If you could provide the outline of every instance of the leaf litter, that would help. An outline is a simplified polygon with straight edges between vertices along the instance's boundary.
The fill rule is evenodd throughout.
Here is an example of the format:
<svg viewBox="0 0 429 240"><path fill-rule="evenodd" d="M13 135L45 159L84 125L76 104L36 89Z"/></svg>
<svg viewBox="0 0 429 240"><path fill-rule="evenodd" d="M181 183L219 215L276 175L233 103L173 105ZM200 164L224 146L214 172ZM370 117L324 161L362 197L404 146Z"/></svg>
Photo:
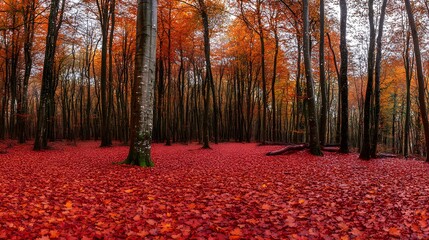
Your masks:
<svg viewBox="0 0 429 240"><path fill-rule="evenodd" d="M380 159L369 161L361 161L356 154L343 155L335 153L326 153L324 157L314 157L304 151L282 156L268 157L264 153L275 150L276 146L259 146L255 144L225 143L212 146L212 150L203 150L197 144L166 146L154 143L153 150L154 168L147 169L111 164L123 160L127 155L128 147L118 146L110 148L99 148L97 142L80 142L76 147L56 142L53 150L33 152L30 145L15 146L0 157L0 239L92 239L97 238L114 239L118 238L139 239L363 239L374 238L429 239L429 165L421 161L398 159Z"/></svg>

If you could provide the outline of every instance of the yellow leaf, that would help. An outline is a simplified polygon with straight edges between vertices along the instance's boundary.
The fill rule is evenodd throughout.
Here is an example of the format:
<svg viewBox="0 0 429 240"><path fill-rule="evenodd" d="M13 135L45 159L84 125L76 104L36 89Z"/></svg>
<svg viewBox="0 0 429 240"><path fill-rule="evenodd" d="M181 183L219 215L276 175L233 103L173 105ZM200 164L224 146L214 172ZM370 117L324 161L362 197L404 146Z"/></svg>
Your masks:
<svg viewBox="0 0 429 240"><path fill-rule="evenodd" d="M149 199L147 200L155 200L155 198L151 196L146 197Z"/></svg>
<svg viewBox="0 0 429 240"><path fill-rule="evenodd" d="M130 193L134 191L133 189L129 189L125 190L125 193Z"/></svg>
<svg viewBox="0 0 429 240"><path fill-rule="evenodd" d="M303 204L307 201L304 199L299 199L298 203L299 201L299 204Z"/></svg>
<svg viewBox="0 0 429 240"><path fill-rule="evenodd" d="M268 186L266 184L262 184L262 188L266 188Z"/></svg>
<svg viewBox="0 0 429 240"><path fill-rule="evenodd" d="M65 205L65 206L67 209L71 209L73 205L71 201L67 201Z"/></svg>
<svg viewBox="0 0 429 240"><path fill-rule="evenodd" d="M389 234L390 236L399 237L401 236L401 234L400 230L395 227L391 227L389 230Z"/></svg>

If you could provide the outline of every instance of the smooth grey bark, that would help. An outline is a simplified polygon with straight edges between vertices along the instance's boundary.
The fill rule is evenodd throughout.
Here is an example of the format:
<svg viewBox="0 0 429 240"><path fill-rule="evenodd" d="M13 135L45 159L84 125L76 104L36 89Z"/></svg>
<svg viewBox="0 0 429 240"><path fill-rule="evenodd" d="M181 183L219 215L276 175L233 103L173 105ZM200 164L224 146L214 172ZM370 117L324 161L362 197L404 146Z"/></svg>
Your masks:
<svg viewBox="0 0 429 240"><path fill-rule="evenodd" d="M150 167L154 165L151 156L151 143L153 123L153 104L154 92L156 52L157 20L157 0L138 0L137 26L136 35L135 77L132 89L132 104L130 134L131 138L130 149L128 156L124 163L134 165L145 167Z"/></svg>
<svg viewBox="0 0 429 240"><path fill-rule="evenodd" d="M418 96L420 112L424 129L425 138L426 144L426 153L429 149L429 124L426 105L425 96L425 81L423 72L423 68L421 55L418 34L416 25L412 11L411 5L409 0L405 0L406 9L408 17L410 27L413 40L415 60L416 62L417 75L418 83L418 88L419 96ZM427 154L426 162L429 162L429 154Z"/></svg>
<svg viewBox="0 0 429 240"><path fill-rule="evenodd" d="M311 62L310 51L310 45L309 12L309 7L308 0L303 0L303 19L304 27L303 46L305 70L306 80L307 86L308 118L309 130L310 137L309 142L309 146L311 154L319 156L323 155L320 145L316 112L315 96L314 91L314 84L312 76Z"/></svg>
<svg viewBox="0 0 429 240"><path fill-rule="evenodd" d="M325 23L324 4L324 0L320 0L320 25L319 56L319 68L320 68L319 72L320 84L321 98L320 119L319 138L321 145L325 145L326 141L326 128L328 111L327 108L326 82L325 71L325 62L324 47L325 45L324 40L325 36L324 31Z"/></svg>

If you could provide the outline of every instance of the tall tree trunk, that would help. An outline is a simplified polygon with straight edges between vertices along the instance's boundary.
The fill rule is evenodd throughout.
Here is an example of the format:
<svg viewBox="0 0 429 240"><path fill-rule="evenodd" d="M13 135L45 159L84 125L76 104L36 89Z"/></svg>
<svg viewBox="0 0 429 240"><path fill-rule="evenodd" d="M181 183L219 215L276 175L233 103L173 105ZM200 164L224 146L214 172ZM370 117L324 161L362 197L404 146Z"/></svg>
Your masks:
<svg viewBox="0 0 429 240"><path fill-rule="evenodd" d="M108 104L106 124L107 125L109 129L115 129L112 124L112 117L114 112L113 107L114 109L113 100L113 55L112 50L114 37L115 19L115 7L116 3L115 0L110 0L110 14L109 12L110 17L109 17L111 25L110 27L109 44L109 51L108 55L109 57L108 62L109 60L108 75ZM106 134L108 134L107 141L107 145L112 145L112 131L110 130L111 131L106 131Z"/></svg>
<svg viewBox="0 0 429 240"><path fill-rule="evenodd" d="M171 127L171 98L172 72L171 57L172 53L171 52L171 31L172 25L171 27L172 22L171 15L171 6L169 9L169 27L167 31L168 42L167 49L167 94L166 105L167 103L166 111L167 109L166 116L166 125L165 129L166 133L166 145L169 146L171 145L171 132L172 134Z"/></svg>
<svg viewBox="0 0 429 240"><path fill-rule="evenodd" d="M28 105L28 84L30 77L32 66L32 49L34 36L35 16L35 1L29 1L24 7L23 11L23 15L24 23L23 21L24 29L24 51L25 67L24 76L20 101L18 114L19 114L18 120L19 138L19 143L24 143L27 139L26 131L27 131Z"/></svg>
<svg viewBox="0 0 429 240"><path fill-rule="evenodd" d="M276 103L275 88L275 84L277 77L277 66L278 62L279 46L279 39L277 31L277 26L275 26L274 33L275 44L275 48L273 64L273 75L271 85L272 106L272 139L273 141L277 141L276 116Z"/></svg>
<svg viewBox="0 0 429 240"><path fill-rule="evenodd" d="M151 144L153 121L153 97L155 74L156 50L157 13L157 0L138 0L137 26L136 35L135 79L133 83L132 92L132 108L130 132L131 137L130 150L125 163L135 165L146 167L153 166L151 155Z"/></svg>
<svg viewBox="0 0 429 240"><path fill-rule="evenodd" d="M338 94L337 113L336 123L335 142L338 143L340 142L341 122L341 89L339 89ZM338 83L339 88L340 88L341 84L341 76L340 72L338 68L335 51L334 51L329 33L327 33L329 47L333 56L335 70L336 72Z"/></svg>
<svg viewBox="0 0 429 240"><path fill-rule="evenodd" d="M101 1L97 0L97 4L101 29L102 38L101 55L101 69L100 80L101 88L100 86L101 98L101 147L111 146L109 119L108 110L109 107L108 104L109 96L107 86L107 62L108 46L109 24L109 0L105 1Z"/></svg>
<svg viewBox="0 0 429 240"><path fill-rule="evenodd" d="M340 78L341 106L341 128L340 151L342 153L349 153L348 142L348 82L347 70L348 66L348 54L346 37L347 17L347 9L346 0L340 0L340 9L341 13L340 26L340 49L341 55Z"/></svg>
<svg viewBox="0 0 429 240"><path fill-rule="evenodd" d="M48 27L46 41L45 55L43 69L41 93L40 102L37 113L37 123L35 140L34 145L34 150L40 150L43 148L47 148L47 137L48 120L52 106L54 105L52 96L52 92L55 88L54 69L54 65L56 46L57 39L59 30L61 26L63 13L65 4L64 0L62 1L61 10L60 9L60 0L52 0L50 6L50 13L48 21Z"/></svg>
<svg viewBox="0 0 429 240"><path fill-rule="evenodd" d="M373 91L374 64L375 37L374 19L373 0L368 0L369 14L369 18L370 34L368 54L368 76L365 100L364 109L364 120L363 139L362 146L359 158L366 160L369 160L371 157L371 138L370 140L371 132L371 125L370 127L371 113L372 111L371 106Z"/></svg>
<svg viewBox="0 0 429 240"><path fill-rule="evenodd" d="M319 138L316 110L315 98L314 89L314 85L312 77L311 61L310 50L310 45L309 12L309 7L308 0L303 0L303 13L304 31L303 44L305 71L307 87L308 117L308 122L310 137L309 141L310 145L310 152L314 155L320 156L322 155Z"/></svg>
<svg viewBox="0 0 429 240"><path fill-rule="evenodd" d="M298 33L297 34L297 48L298 54L297 58L296 87L296 101L295 122L295 132L294 141L297 142L302 142L303 140L303 135L302 131L303 131L302 127L301 116L303 113L302 91L301 84L301 49L302 49L301 45L301 41Z"/></svg>
<svg viewBox="0 0 429 240"><path fill-rule="evenodd" d="M404 62L406 78L406 112L405 117L404 138L404 142L403 151L404 157L408 157L409 153L410 137L411 113L411 93L410 89L411 87L412 71L413 73L412 68L413 68L411 63L409 54L410 42L410 33L408 30L406 34L406 39L404 55Z"/></svg>
<svg viewBox="0 0 429 240"><path fill-rule="evenodd" d="M206 74L204 82L205 88L202 93L205 93L204 100L204 124L208 125L208 114L209 94L210 89L212 90L214 118L213 121L213 125L215 138L215 142L219 141L218 140L217 125L217 112L214 83L212 73L210 57L210 47L209 26L209 22L206 4L205 4L204 0L198 0L204 29L204 49L206 68ZM209 148L208 127L206 126L203 133L203 148Z"/></svg>
<svg viewBox="0 0 429 240"><path fill-rule="evenodd" d="M319 137L321 145L325 145L326 141L326 132L327 112L327 107L326 84L325 69L324 46L324 40L325 36L324 31L325 24L324 23L325 18L324 9L324 0L320 0L320 30L319 53L319 63L320 71L319 69L320 79L321 102L320 117L320 128Z"/></svg>
<svg viewBox="0 0 429 240"><path fill-rule="evenodd" d="M384 23L385 15L386 10L387 0L383 0L380 16L378 31L377 42L377 51L375 67L375 87L374 91L375 95L375 103L374 116L373 120L374 124L373 136L371 150L371 157L376 159L377 150L378 134L379 126L380 104L380 77L381 69L382 39Z"/></svg>
<svg viewBox="0 0 429 240"><path fill-rule="evenodd" d="M412 10L411 5L409 0L405 0L406 9L413 39L414 51L415 56L417 73L418 84L419 98L418 96L420 112L424 129L426 145L426 152L429 152L429 124L426 105L425 98L425 85L421 55L418 35L416 26ZM429 154L427 154L426 162L429 162Z"/></svg>

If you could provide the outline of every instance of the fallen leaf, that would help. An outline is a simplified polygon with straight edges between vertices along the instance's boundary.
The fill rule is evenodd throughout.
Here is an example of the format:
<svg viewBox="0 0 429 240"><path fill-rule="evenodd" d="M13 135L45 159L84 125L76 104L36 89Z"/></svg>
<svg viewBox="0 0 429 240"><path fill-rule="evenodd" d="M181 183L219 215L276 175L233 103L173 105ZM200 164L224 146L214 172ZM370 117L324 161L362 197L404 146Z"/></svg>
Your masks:
<svg viewBox="0 0 429 240"><path fill-rule="evenodd" d="M58 231L56 230L52 230L48 233L50 233L50 238L58 238L60 235Z"/></svg>
<svg viewBox="0 0 429 240"><path fill-rule="evenodd" d="M264 210L270 210L271 208L271 206L267 204L263 204L261 208Z"/></svg>
<svg viewBox="0 0 429 240"><path fill-rule="evenodd" d="M393 227L389 228L389 232L388 230L390 236L396 237L400 237L401 235L401 234L400 230L395 227Z"/></svg>
<svg viewBox="0 0 429 240"><path fill-rule="evenodd" d="M64 206L65 206L66 209L72 209L73 203L71 201L67 201Z"/></svg>
<svg viewBox="0 0 429 240"><path fill-rule="evenodd" d="M351 234L353 234L355 236L361 236L363 234L359 229L355 228L353 228L351 232Z"/></svg>
<svg viewBox="0 0 429 240"><path fill-rule="evenodd" d="M156 223L156 221L152 219L149 219L145 221L150 225L155 225Z"/></svg>

